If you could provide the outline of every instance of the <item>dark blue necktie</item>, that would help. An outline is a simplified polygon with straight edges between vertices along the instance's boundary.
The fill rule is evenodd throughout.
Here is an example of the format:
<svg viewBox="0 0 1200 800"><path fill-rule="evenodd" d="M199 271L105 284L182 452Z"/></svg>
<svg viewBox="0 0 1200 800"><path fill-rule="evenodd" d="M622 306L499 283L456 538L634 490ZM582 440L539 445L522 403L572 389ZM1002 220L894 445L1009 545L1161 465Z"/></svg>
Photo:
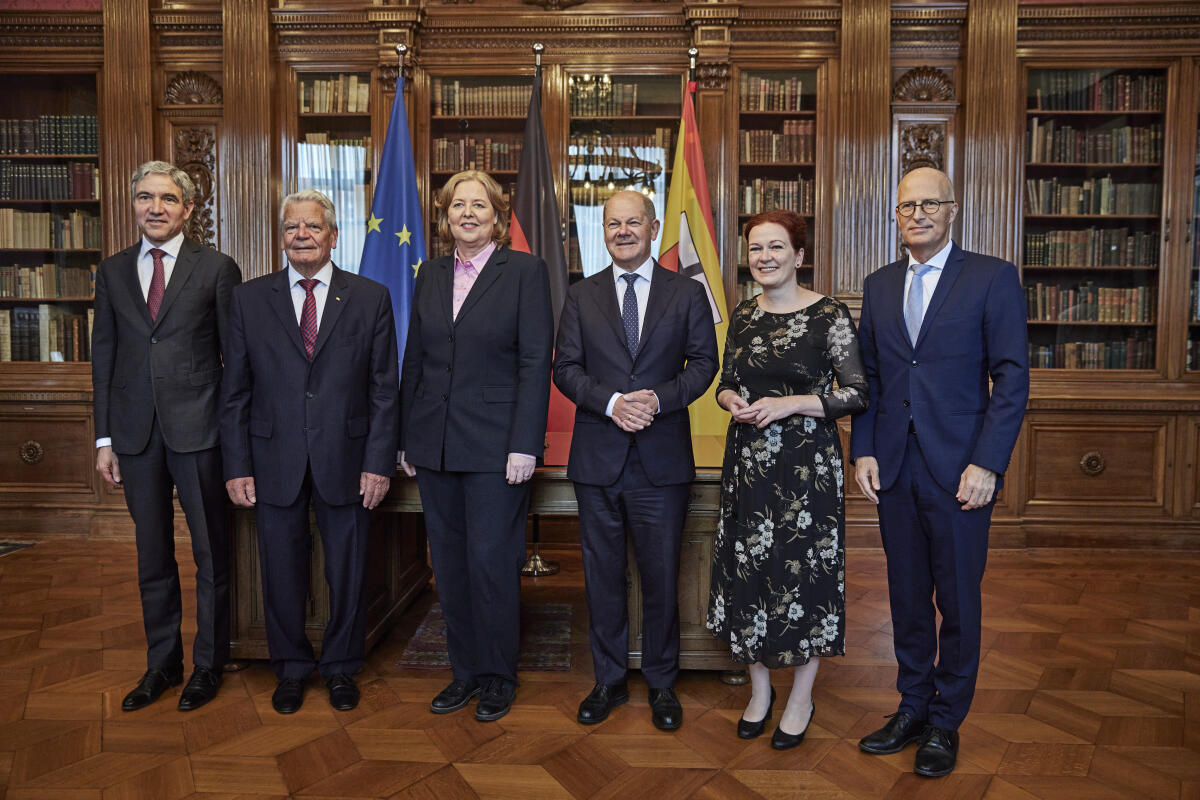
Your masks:
<svg viewBox="0 0 1200 800"><path fill-rule="evenodd" d="M639 343L639 319L637 299L634 288L634 283L638 276L634 273L626 273L621 276L627 284L623 299L622 318L627 341L627 347L632 357L637 355Z"/></svg>

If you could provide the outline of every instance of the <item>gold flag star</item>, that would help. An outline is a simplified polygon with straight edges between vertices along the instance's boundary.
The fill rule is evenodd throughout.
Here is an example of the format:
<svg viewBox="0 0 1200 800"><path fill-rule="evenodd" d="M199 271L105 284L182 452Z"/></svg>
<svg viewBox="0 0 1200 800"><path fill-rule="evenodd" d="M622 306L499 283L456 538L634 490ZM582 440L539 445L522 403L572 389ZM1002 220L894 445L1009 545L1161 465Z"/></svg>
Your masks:
<svg viewBox="0 0 1200 800"><path fill-rule="evenodd" d="M399 238L399 245L410 244L412 234L408 230L406 224L402 229L402 231L394 234Z"/></svg>
<svg viewBox="0 0 1200 800"><path fill-rule="evenodd" d="M368 234L373 231L376 232L381 232L380 226L383 220L374 216L373 210L367 224L368 228Z"/></svg>
<svg viewBox="0 0 1200 800"><path fill-rule="evenodd" d="M414 278L416 277L418 272L419 268L423 262L420 258L417 263L412 266L414 274Z"/></svg>

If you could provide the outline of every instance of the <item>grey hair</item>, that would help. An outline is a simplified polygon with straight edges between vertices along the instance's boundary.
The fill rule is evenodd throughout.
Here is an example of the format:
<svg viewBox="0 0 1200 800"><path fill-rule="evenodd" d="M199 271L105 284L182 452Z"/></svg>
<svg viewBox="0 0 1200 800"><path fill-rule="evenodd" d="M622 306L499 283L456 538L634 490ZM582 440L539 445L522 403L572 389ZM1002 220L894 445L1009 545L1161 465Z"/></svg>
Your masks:
<svg viewBox="0 0 1200 800"><path fill-rule="evenodd" d="M330 199L320 191L312 189L306 189L289 194L284 198L280 208L279 217L279 227L282 232L286 211L292 205L305 202L313 202L323 207L325 223L332 232L338 230L335 207Z"/></svg>
<svg viewBox="0 0 1200 800"><path fill-rule="evenodd" d="M647 195L641 192L634 190L621 190L613 194L604 205L603 214L607 216L607 208L610 201L616 196L620 194L636 194L642 201L644 213L648 223L653 223L656 219L656 211L653 200Z"/></svg>
<svg viewBox="0 0 1200 800"><path fill-rule="evenodd" d="M179 187L182 195L181 199L184 205L194 202L196 192L195 186L187 172L167 162L159 160L152 160L142 164L135 170L130 181L131 197L136 196L136 187L147 175L156 174L167 176Z"/></svg>

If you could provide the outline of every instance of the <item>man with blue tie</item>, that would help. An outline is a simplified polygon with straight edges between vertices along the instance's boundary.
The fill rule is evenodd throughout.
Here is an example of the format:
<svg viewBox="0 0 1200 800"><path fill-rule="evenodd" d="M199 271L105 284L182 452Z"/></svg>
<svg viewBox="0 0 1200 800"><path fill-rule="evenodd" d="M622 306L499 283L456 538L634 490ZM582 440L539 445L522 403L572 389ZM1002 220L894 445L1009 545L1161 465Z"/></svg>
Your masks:
<svg viewBox="0 0 1200 800"><path fill-rule="evenodd" d="M636 191L620 191L610 198L604 208L604 237L613 265L569 287L562 313L554 363L554 383L577 406L568 469L579 505L580 533L596 685L579 707L577 718L583 725L603 722L613 707L627 702L628 623L625 578L628 529L641 579L643 632L642 671L648 685L653 724L662 730L674 730L682 723L682 708L674 692L679 650L678 575L682 530L694 468L688 406L710 387L719 365L712 311L702 284L659 265L649 254L659 227L652 201Z"/></svg>
<svg viewBox="0 0 1200 800"><path fill-rule="evenodd" d="M959 728L972 701L980 659L981 582L986 562L989 524L995 497L1021 427L1029 389L1024 294L1014 264L960 249L949 236L959 208L950 179L937 169L921 168L909 172L899 183L896 219L909 256L876 271L865 279L859 336L873 403L852 424L851 449L858 484L868 498L878 504L881 534L886 555L900 706L884 727L864 737L858 746L869 754L891 754L919 742L913 770L926 778L947 775L955 768ZM935 602L943 623L937 628Z"/></svg>

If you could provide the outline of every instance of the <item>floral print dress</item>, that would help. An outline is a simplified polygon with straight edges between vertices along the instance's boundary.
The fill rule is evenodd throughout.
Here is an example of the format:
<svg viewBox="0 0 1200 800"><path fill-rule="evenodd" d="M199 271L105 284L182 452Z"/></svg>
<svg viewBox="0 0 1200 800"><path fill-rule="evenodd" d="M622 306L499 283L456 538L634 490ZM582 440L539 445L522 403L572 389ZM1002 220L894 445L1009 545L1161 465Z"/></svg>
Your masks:
<svg viewBox="0 0 1200 800"><path fill-rule="evenodd" d="M722 481L721 512L714 548L707 627L730 646L733 659L744 663L760 662L770 668L803 665L809 658L844 654L845 609L843 462L836 418L866 409L868 392L856 331L846 306L829 297L796 312L778 315L761 309L754 298L738 305L730 323L717 395L729 388L751 403L764 396L817 394L825 411L825 419L794 415L760 428L731 420L727 435Z"/></svg>

